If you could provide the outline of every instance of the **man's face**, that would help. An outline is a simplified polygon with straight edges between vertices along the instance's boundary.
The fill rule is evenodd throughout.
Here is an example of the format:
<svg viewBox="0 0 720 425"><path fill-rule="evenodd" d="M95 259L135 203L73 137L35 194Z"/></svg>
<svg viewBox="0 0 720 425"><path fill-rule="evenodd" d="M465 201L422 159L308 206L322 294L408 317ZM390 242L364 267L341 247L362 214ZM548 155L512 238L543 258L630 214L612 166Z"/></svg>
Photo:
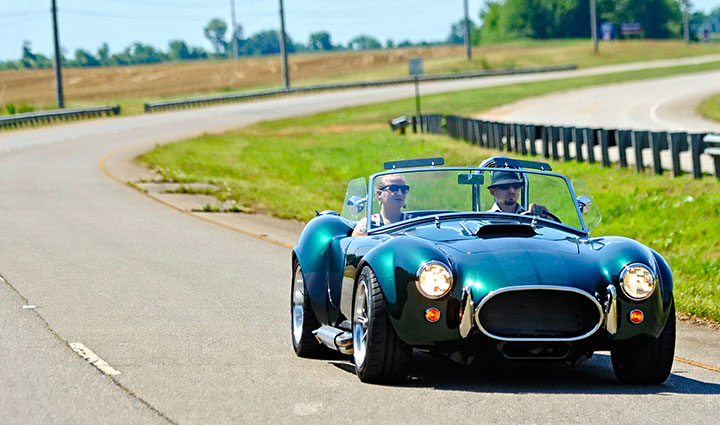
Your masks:
<svg viewBox="0 0 720 425"><path fill-rule="evenodd" d="M407 194L407 186L404 179L401 177L394 177L385 180L382 185L377 191L378 198L381 205L394 206L399 208L403 206L405 202Z"/></svg>
<svg viewBox="0 0 720 425"><path fill-rule="evenodd" d="M518 201L519 196L522 185L521 183L514 183L510 184L502 184L491 187L490 191L493 197L495 197L497 203L501 206L511 206L515 205Z"/></svg>

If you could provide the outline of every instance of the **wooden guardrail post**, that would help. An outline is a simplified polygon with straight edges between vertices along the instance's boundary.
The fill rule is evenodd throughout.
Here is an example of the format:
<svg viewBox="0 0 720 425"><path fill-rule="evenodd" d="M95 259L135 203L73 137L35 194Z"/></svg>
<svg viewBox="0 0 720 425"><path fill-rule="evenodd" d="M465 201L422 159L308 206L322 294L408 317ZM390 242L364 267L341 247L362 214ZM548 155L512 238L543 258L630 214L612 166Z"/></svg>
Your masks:
<svg viewBox="0 0 720 425"><path fill-rule="evenodd" d="M628 130L616 130L615 133L617 146L618 146L619 162L620 168L627 168L628 164L627 159L627 148L632 146L632 141L631 137L632 131Z"/></svg>
<svg viewBox="0 0 720 425"><path fill-rule="evenodd" d="M595 163L595 155L594 148L597 143L597 131L586 127L583 131L585 144L587 149L587 153L588 163L593 164Z"/></svg>
<svg viewBox="0 0 720 425"><path fill-rule="evenodd" d="M648 131L633 131L631 135L632 143L634 149L635 157L635 166L637 172L644 172L644 159L642 153L643 149L648 147Z"/></svg>
<svg viewBox="0 0 720 425"><path fill-rule="evenodd" d="M561 127L561 137L563 148L563 161L569 162L572 158L570 152L570 146L572 139L572 129L569 127Z"/></svg>
<svg viewBox="0 0 720 425"><path fill-rule="evenodd" d="M550 145L550 153L553 160L559 160L558 146L560 129L557 127L553 126L550 127L548 137Z"/></svg>
<svg viewBox="0 0 720 425"><path fill-rule="evenodd" d="M573 127L572 132L572 137L575 144L575 157L577 162L584 162L583 147L584 143L584 133L582 128Z"/></svg>
<svg viewBox="0 0 720 425"><path fill-rule="evenodd" d="M670 147L672 163L672 168L673 176L676 177L681 175L682 171L680 159L680 152L686 151L689 149L687 133L682 132L680 133L670 133Z"/></svg>
<svg viewBox="0 0 720 425"><path fill-rule="evenodd" d="M650 147L652 152L653 164L653 170L655 174L659 175L663 173L663 170L661 160L661 150L668 150L668 136L667 132L651 132L650 135Z"/></svg>
<svg viewBox="0 0 720 425"><path fill-rule="evenodd" d="M542 129L535 125L527 125L527 131L529 142L530 155L536 156L537 154L536 144L536 140L541 139Z"/></svg>
<svg viewBox="0 0 720 425"><path fill-rule="evenodd" d="M609 147L609 143L610 133L607 129L599 129L600 135L601 159L603 167L610 167Z"/></svg>

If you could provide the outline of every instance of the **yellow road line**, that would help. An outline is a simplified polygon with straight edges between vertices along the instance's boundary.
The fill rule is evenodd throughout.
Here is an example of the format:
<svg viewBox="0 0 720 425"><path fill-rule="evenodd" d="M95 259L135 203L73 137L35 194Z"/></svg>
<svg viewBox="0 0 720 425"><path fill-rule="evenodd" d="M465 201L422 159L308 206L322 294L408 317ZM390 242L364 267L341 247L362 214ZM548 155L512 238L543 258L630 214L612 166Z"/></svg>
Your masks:
<svg viewBox="0 0 720 425"><path fill-rule="evenodd" d="M679 362L702 368L711 371L720 373L720 368L691 360L676 356L675 355L674 359Z"/></svg>
<svg viewBox="0 0 720 425"><path fill-rule="evenodd" d="M196 214L192 212L186 211L171 204L142 191L138 190L138 192L155 201L163 205L171 208L182 213L205 221L248 236L252 237L280 246L293 250L293 246L288 244L260 234L255 233L205 217ZM105 174L114 180L124 185L128 183L106 170L105 163L111 157L125 150L132 148L135 145L129 145L114 151L106 155L99 161L99 165L104 174Z"/></svg>

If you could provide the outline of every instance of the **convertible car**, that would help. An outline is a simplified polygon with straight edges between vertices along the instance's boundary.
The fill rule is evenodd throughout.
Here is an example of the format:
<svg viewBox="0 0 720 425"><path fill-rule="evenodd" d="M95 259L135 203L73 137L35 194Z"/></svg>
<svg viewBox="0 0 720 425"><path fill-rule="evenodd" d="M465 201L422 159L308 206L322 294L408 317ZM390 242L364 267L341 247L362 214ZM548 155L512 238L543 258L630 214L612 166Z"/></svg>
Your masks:
<svg viewBox="0 0 720 425"><path fill-rule="evenodd" d="M675 328L672 270L659 253L631 239L612 236L593 237L589 235L602 218L586 186L552 172L547 164L494 156L476 167L445 167L442 158L387 162L384 171L349 182L341 214L325 210L306 225L292 254L291 324L293 348L299 357L323 357L335 350L352 357L357 375L362 382L401 383L409 373L413 348L443 354L461 362L481 361L556 360L575 365L589 358L596 351L610 351L613 369L620 383L659 384L668 378L674 358ZM398 218L390 221L392 201L402 212ZM500 190L516 194L501 199Z"/></svg>

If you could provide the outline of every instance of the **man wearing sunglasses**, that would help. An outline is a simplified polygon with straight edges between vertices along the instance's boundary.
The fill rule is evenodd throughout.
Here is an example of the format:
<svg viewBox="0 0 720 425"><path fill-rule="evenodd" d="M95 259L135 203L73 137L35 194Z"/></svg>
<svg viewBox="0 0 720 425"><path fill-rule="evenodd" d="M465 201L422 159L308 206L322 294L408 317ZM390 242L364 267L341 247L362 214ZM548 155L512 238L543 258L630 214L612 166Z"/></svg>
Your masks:
<svg viewBox="0 0 720 425"><path fill-rule="evenodd" d="M518 202L523 185L523 181L517 173L505 171L496 171L491 174L492 183L488 188L491 194L495 199L495 203L488 212L502 212L528 215L537 215L544 218L560 221L557 217L550 213L545 206L538 204L531 204L528 211L524 209Z"/></svg>
<svg viewBox="0 0 720 425"><path fill-rule="evenodd" d="M410 217L401 211L405 206L406 197L410 189L406 182L404 177L400 174L388 174L377 177L375 185L376 187L376 194L380 207L380 214L372 214L371 218L373 226L381 226L405 220ZM351 236L362 236L366 235L367 229L367 220L364 216L358 222Z"/></svg>

